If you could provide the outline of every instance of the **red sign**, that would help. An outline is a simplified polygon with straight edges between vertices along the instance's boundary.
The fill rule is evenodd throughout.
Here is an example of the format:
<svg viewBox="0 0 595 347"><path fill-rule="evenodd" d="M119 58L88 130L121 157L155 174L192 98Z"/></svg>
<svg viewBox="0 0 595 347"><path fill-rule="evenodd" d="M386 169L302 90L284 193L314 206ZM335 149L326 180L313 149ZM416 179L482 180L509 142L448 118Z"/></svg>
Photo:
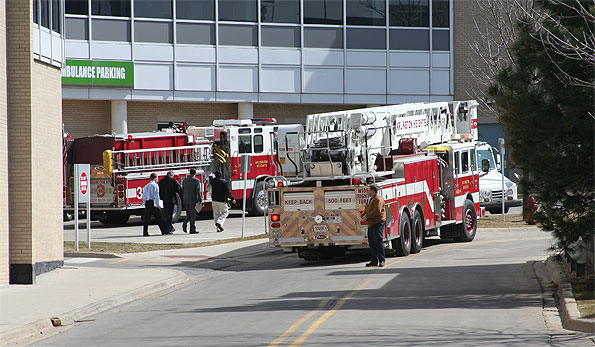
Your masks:
<svg viewBox="0 0 595 347"><path fill-rule="evenodd" d="M100 197L104 197L105 195L105 186L103 185L98 185L97 188L97 196Z"/></svg>
<svg viewBox="0 0 595 347"><path fill-rule="evenodd" d="M79 183L80 191L82 195L86 195L88 191L89 183L87 174L83 171L80 176L79 181Z"/></svg>

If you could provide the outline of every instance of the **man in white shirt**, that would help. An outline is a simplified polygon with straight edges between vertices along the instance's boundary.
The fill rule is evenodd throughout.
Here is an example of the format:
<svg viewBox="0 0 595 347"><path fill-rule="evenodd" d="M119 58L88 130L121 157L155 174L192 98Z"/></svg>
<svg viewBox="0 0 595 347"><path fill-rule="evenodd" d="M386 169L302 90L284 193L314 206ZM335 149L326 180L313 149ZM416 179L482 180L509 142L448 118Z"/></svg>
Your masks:
<svg viewBox="0 0 595 347"><path fill-rule="evenodd" d="M157 175L154 173L150 173L150 181L143 189L143 200L145 204L145 208L143 224L143 236L150 236L148 232L148 226L150 222L151 216L154 216L157 221L160 230L163 235L172 233L165 227L165 223L163 217L159 204L160 198L159 190L159 186L157 183Z"/></svg>

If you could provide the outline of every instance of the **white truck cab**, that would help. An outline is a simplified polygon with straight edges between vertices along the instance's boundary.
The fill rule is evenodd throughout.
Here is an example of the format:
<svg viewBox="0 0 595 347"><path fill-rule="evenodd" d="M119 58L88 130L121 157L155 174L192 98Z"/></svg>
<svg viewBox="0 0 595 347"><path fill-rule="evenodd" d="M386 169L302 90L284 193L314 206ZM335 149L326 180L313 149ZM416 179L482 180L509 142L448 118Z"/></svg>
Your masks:
<svg viewBox="0 0 595 347"><path fill-rule="evenodd" d="M502 168L499 159L499 154L497 150L485 142L478 142L477 151L478 162L481 168L479 179L480 206L485 208L488 212L493 214L502 212L502 198L503 194L502 189ZM522 206L522 201L517 198L517 185L504 175L505 201L505 208L504 212L507 213L510 207L518 206Z"/></svg>

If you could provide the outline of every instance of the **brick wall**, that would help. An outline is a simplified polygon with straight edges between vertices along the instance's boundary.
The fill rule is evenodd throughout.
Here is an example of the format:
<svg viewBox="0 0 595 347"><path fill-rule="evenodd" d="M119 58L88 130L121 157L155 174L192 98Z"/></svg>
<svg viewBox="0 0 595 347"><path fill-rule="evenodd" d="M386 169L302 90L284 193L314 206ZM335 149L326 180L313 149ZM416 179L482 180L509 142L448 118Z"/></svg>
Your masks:
<svg viewBox="0 0 595 347"><path fill-rule="evenodd" d="M8 122L7 119L7 93L6 44L6 29L5 2L0 0L0 286L9 283L9 239L8 228L9 224L8 197L8 154L7 131Z"/></svg>
<svg viewBox="0 0 595 347"><path fill-rule="evenodd" d="M110 101L102 100L62 100L62 114L65 130L74 138L82 137L97 134L104 134L111 133L111 105Z"/></svg>
<svg viewBox="0 0 595 347"><path fill-rule="evenodd" d="M277 118L278 122L283 124L300 123L304 123L307 115L311 114L353 109L362 108L366 105L345 105L339 104L335 105L323 104L279 104L271 103L269 104L254 104L254 118L267 118L272 117Z"/></svg>
<svg viewBox="0 0 595 347"><path fill-rule="evenodd" d="M496 114L492 113L484 104L484 99L487 94L486 81L485 77L487 68L481 61L481 60L474 52L471 45L484 40L479 32L475 28L474 20L480 20L479 12L481 11L478 7L477 2L482 0L454 0L453 20L454 28L454 82L455 89L454 100L461 100L476 99L480 104L478 111L478 121L481 123L497 123Z"/></svg>
<svg viewBox="0 0 595 347"><path fill-rule="evenodd" d="M34 263L59 261L63 260L62 189L62 124L61 79L60 70L55 67L34 61L32 71L32 110L31 141L31 178L33 195L32 204L34 213L30 216L32 225L34 256Z"/></svg>

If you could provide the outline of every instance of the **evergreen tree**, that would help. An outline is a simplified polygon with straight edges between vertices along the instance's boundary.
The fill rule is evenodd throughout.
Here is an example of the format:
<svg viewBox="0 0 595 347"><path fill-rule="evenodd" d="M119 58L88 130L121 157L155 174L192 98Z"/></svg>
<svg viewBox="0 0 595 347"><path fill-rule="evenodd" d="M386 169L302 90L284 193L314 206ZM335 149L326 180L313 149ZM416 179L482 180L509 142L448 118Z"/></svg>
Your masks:
<svg viewBox="0 0 595 347"><path fill-rule="evenodd" d="M521 187L526 191L535 195L540 208L536 218L544 230L553 233L559 249L565 249L569 243L592 236L595 225L594 188L595 181L594 140L594 91L592 87L594 80L594 63L590 57L575 57L547 39L547 35L575 35L579 38L586 33L593 35L594 1L566 1L563 6L546 1L535 2L536 9L546 15L536 18L522 18L518 23L520 29L518 37L513 46L513 62L499 73L495 84L490 87L489 93L495 100L500 113L500 121L507 134L507 144L513 165L522 169ZM591 19L576 14L581 10L578 6L583 6L583 13L591 14ZM568 76L587 83L569 83Z"/></svg>

